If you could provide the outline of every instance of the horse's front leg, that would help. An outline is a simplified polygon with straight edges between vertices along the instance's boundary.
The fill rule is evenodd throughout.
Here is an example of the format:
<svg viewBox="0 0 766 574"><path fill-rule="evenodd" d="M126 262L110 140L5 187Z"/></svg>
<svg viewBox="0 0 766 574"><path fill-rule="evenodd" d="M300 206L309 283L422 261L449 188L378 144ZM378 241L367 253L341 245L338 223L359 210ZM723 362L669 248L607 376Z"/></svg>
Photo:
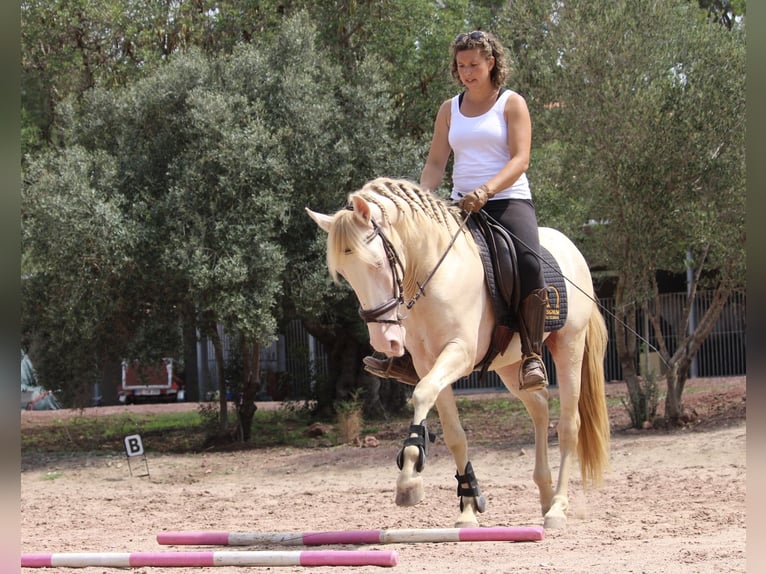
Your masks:
<svg viewBox="0 0 766 574"><path fill-rule="evenodd" d="M430 371L418 382L413 392L413 422L410 426L409 435L397 457L397 462L400 472L397 478L395 503L400 506L412 506L420 502L424 497L423 484L421 474L425 465L428 445L432 438L426 427L427 416L442 391L458 378L470 371L470 356L463 344L453 341L447 345L438 357ZM413 359L417 362L417 358L413 354Z"/></svg>
<svg viewBox="0 0 766 574"><path fill-rule="evenodd" d="M410 433L397 457L397 464L400 470L396 483L396 492L395 503L399 506L413 506L419 503L424 497L423 481L421 473L424 468L428 445L431 438L425 426L425 418L421 423L410 425Z"/></svg>
<svg viewBox="0 0 766 574"><path fill-rule="evenodd" d="M444 434L444 439L453 456L457 469L456 478L458 482L457 495L460 500L460 516L455 524L455 528L473 527L478 526L477 513L485 511L486 499L481 493L467 454L467 440L465 432L460 422L459 415L451 384L443 390L437 398L436 405Z"/></svg>

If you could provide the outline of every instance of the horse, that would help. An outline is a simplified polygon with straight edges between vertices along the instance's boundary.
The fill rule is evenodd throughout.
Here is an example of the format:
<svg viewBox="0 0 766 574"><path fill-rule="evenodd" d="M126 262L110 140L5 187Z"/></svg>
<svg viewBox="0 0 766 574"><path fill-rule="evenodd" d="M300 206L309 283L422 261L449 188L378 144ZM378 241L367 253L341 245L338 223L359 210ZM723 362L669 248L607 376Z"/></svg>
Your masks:
<svg viewBox="0 0 766 574"><path fill-rule="evenodd" d="M462 427L451 384L475 370L490 348L496 317L476 241L465 227L461 209L407 180L380 177L348 195L348 204L331 216L306 209L308 214L327 235L326 259L329 272L336 284L345 278L360 303L359 313L367 323L372 348L393 358L409 350L419 379L412 392L413 420L403 446L397 455L396 505L413 506L424 499L423 478L428 442L434 438L425 427L428 414L435 405L442 426L443 438L456 463L460 511L455 528L479 526L477 515L487 507L468 457L466 433ZM521 400L534 423L535 463L532 477L538 488L544 529L564 529L567 523L568 487L574 460L577 455L584 487L600 485L608 465L610 432L604 385L604 358L607 340L605 323L595 300L590 272L583 255L563 233L543 226L539 230L540 243L554 256L566 281L567 316L562 328L546 334L544 342L555 362L560 402L560 416L557 427L560 450L558 479L554 488L548 457L549 396L547 387L526 391L519 387L520 341L517 333L489 365L515 397Z"/></svg>

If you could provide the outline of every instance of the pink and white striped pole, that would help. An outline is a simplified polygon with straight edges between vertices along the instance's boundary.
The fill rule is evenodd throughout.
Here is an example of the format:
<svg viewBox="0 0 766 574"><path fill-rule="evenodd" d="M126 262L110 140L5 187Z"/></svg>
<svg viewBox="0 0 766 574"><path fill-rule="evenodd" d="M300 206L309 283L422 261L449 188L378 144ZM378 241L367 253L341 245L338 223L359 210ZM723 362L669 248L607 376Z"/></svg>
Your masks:
<svg viewBox="0 0 766 574"><path fill-rule="evenodd" d="M201 567L224 566L257 566L261 567L284 566L371 566L392 567L398 564L398 553L389 551L257 551L178 552L90 553L43 553L21 554L21 566L27 568L92 567Z"/></svg>
<svg viewBox="0 0 766 574"><path fill-rule="evenodd" d="M309 546L339 544L372 544L438 542L518 541L538 541L544 539L544 528L537 526L530 527L484 527L425 529L361 530L291 533L258 533L203 531L167 532L157 534L157 543L167 545L251 546L262 545Z"/></svg>

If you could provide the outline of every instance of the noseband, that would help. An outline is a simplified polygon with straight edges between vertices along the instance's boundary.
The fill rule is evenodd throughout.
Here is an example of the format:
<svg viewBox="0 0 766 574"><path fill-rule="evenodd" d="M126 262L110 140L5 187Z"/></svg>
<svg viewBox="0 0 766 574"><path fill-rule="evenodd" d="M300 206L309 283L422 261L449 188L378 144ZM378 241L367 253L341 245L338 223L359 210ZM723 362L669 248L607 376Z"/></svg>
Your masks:
<svg viewBox="0 0 766 574"><path fill-rule="evenodd" d="M380 237L383 244L384 251L387 257L392 274L392 279L394 287L394 294L389 300L371 309L364 310L360 305L358 312L361 318L367 323L374 322L388 324L401 324L401 317L397 314L397 319L381 319L380 317L388 313L395 308L404 303L402 277L404 272L404 268L400 258L391 242L381 230L378 224L372 219L373 232L367 237L366 242L369 243L377 237Z"/></svg>

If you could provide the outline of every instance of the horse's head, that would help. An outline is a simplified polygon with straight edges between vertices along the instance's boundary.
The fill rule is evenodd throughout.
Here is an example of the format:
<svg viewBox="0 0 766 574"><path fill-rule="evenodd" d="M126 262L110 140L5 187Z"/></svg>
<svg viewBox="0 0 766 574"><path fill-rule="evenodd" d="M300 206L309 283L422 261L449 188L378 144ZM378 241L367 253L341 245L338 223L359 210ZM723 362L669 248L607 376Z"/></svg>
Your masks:
<svg viewBox="0 0 766 574"><path fill-rule="evenodd" d="M340 275L350 284L360 303L359 313L367 323L371 343L374 349L389 356L401 356L404 352L405 328L401 323L399 309L403 297L402 278L404 270L404 262L400 260L400 251L392 241L396 241L395 234L380 206L370 202L359 195L352 193L348 207L340 210L333 215L320 214L306 208L307 214L328 234L327 249L327 262L330 273L336 282Z"/></svg>

